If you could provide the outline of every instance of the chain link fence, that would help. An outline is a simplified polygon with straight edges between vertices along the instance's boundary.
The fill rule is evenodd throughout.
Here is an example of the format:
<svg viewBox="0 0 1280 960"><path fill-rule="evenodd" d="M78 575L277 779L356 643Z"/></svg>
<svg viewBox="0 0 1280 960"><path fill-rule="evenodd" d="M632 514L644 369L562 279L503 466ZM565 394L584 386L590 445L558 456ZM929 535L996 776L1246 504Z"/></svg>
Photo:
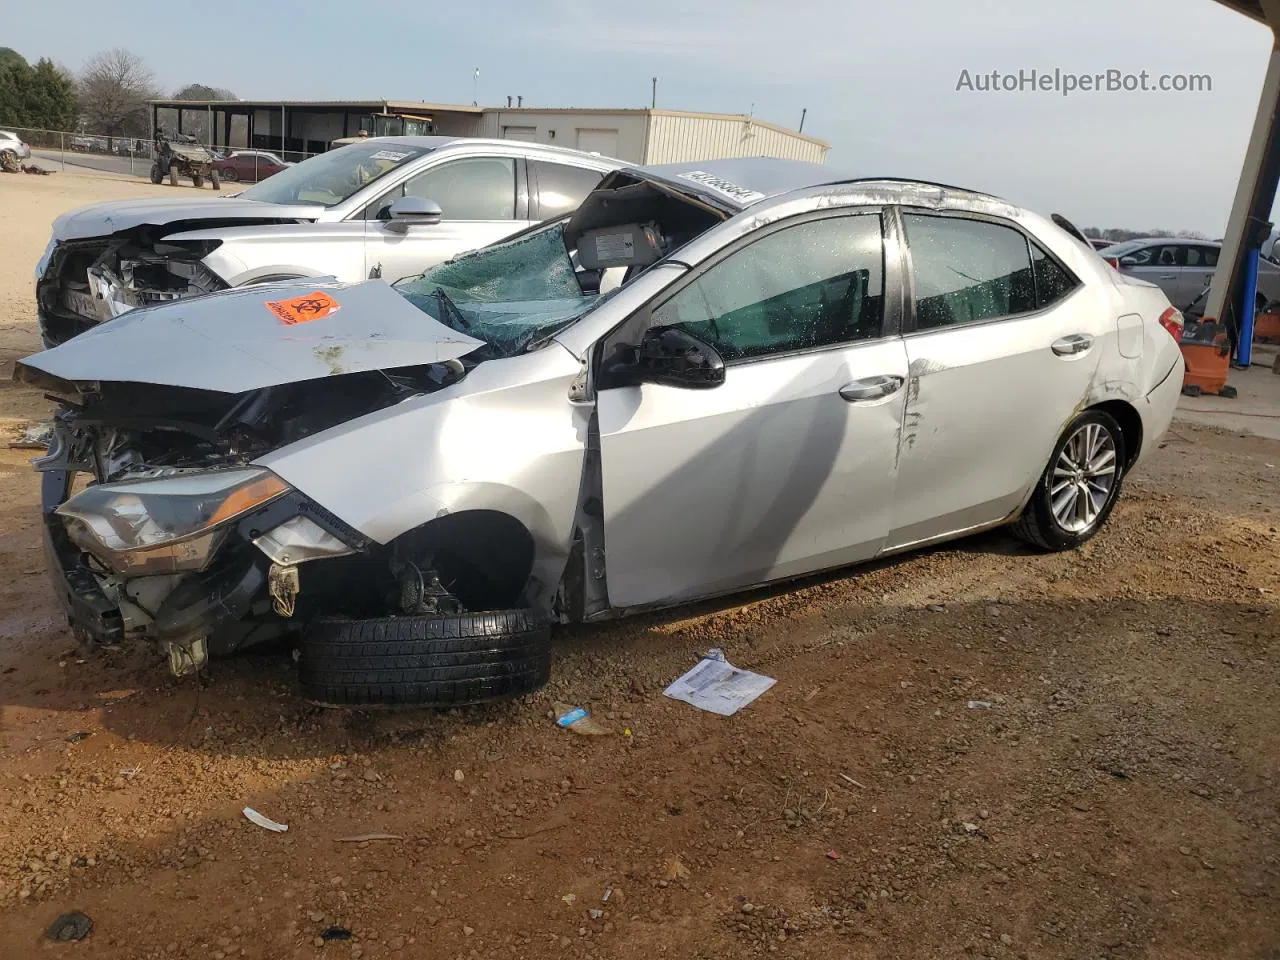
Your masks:
<svg viewBox="0 0 1280 960"><path fill-rule="evenodd" d="M147 178L152 176L154 145L151 139L143 137L0 126L0 149L7 149L2 133L13 133L30 152L30 159L22 155L23 150L19 147L19 160L24 163L33 163L46 169L85 170ZM258 182L303 159L314 156L314 152L202 143L213 155L222 182ZM167 177L168 170L158 172Z"/></svg>

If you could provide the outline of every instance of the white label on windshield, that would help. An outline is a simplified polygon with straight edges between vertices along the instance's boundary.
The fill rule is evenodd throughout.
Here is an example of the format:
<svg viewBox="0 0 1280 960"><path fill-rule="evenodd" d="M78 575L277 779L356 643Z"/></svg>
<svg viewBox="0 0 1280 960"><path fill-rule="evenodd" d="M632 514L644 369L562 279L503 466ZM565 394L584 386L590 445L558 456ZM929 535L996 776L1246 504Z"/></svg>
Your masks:
<svg viewBox="0 0 1280 960"><path fill-rule="evenodd" d="M679 178L689 180L733 199L744 205L763 199L766 194L745 188L707 172L701 171L693 171L686 173L678 174Z"/></svg>
<svg viewBox="0 0 1280 960"><path fill-rule="evenodd" d="M399 152L388 150L382 150L371 155L371 159L376 160L386 160L397 163L412 154L405 152Z"/></svg>
<svg viewBox="0 0 1280 960"><path fill-rule="evenodd" d="M595 239L597 261L623 261L631 259L634 254L634 239L631 233L621 233L612 235L597 235Z"/></svg>

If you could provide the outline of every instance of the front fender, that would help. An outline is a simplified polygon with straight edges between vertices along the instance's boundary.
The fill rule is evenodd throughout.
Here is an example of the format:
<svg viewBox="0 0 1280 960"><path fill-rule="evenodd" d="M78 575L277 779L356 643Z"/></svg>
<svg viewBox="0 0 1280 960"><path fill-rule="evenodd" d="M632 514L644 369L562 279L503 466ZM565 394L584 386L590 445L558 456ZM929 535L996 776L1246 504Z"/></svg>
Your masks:
<svg viewBox="0 0 1280 960"><path fill-rule="evenodd" d="M569 388L581 365L564 348L552 343L533 353L481 363L462 380L446 388L355 419L268 454L257 460L318 504L376 542L384 544L440 516L467 510L491 510L511 516L527 527L535 542L534 576L549 590L557 584L572 542L591 408L569 402Z"/></svg>

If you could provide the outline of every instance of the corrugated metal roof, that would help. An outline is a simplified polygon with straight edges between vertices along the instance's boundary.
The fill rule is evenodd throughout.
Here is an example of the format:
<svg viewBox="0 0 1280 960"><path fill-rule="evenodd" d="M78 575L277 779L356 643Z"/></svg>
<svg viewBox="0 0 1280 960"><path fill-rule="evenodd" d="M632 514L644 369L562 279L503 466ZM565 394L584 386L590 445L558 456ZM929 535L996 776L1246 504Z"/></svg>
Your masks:
<svg viewBox="0 0 1280 960"><path fill-rule="evenodd" d="M484 114L485 107L466 105L433 103L421 101L387 100L225 100L201 101L158 98L147 102L162 108L207 109L278 109L282 107L293 109L319 108L414 113L446 112L476 114Z"/></svg>

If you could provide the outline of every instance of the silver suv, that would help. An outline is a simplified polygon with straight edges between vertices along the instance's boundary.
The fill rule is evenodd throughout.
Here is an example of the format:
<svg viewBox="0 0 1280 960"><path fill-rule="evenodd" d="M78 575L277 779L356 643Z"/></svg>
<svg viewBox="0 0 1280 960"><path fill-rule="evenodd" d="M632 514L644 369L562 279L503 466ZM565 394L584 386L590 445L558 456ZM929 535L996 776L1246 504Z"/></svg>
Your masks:
<svg viewBox="0 0 1280 960"><path fill-rule="evenodd" d="M438 137L391 137L369 139L307 159L231 197L211 196L120 201L92 205L61 216L53 224L53 236L37 269L38 316L45 345L52 346L133 308L244 285L326 275L348 283L378 277L390 282L417 274L460 253L490 244L535 222L569 212L620 162L597 155L515 141Z"/></svg>

